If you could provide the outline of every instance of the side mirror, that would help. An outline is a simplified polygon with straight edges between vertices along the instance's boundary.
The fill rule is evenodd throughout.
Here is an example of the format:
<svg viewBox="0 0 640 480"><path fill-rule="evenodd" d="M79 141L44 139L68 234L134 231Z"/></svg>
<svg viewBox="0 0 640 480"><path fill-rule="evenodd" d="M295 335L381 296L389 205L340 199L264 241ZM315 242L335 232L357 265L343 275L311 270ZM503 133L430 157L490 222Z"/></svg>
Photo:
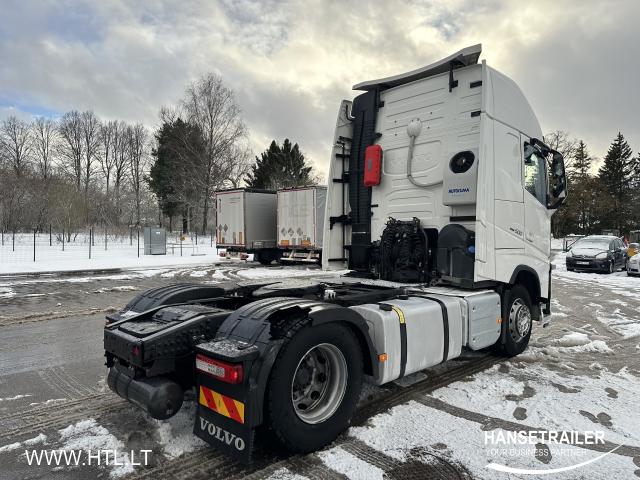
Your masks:
<svg viewBox="0 0 640 480"><path fill-rule="evenodd" d="M559 152L551 150L552 158L549 167L549 180L547 200L547 209L558 209L566 199L567 189L567 185L564 160L563 156Z"/></svg>

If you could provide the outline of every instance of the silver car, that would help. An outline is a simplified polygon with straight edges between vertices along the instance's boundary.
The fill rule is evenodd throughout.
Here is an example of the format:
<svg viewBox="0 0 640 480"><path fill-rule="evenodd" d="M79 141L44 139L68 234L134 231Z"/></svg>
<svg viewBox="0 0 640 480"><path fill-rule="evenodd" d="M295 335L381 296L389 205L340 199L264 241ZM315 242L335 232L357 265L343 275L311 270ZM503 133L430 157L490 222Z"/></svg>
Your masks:
<svg viewBox="0 0 640 480"><path fill-rule="evenodd" d="M636 254L629 259L627 263L627 275L630 276L636 276L640 275L640 254Z"/></svg>

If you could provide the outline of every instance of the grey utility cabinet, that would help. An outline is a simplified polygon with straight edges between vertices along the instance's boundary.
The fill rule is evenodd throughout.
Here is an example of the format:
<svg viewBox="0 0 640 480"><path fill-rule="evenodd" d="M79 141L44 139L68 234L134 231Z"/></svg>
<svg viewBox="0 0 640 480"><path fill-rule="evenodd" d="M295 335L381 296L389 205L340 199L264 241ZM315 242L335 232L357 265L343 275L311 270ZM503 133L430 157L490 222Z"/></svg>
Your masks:
<svg viewBox="0 0 640 480"><path fill-rule="evenodd" d="M162 228L144 227L144 255L166 255L166 230Z"/></svg>

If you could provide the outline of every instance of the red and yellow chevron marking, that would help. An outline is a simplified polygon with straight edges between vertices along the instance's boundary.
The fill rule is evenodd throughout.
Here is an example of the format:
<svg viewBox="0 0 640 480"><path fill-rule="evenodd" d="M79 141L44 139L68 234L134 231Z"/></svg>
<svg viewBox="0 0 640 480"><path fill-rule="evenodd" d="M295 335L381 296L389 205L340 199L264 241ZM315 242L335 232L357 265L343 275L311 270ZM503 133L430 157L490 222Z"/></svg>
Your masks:
<svg viewBox="0 0 640 480"><path fill-rule="evenodd" d="M244 403L221 394L203 386L200 386L199 403L222 415L238 422L244 425Z"/></svg>

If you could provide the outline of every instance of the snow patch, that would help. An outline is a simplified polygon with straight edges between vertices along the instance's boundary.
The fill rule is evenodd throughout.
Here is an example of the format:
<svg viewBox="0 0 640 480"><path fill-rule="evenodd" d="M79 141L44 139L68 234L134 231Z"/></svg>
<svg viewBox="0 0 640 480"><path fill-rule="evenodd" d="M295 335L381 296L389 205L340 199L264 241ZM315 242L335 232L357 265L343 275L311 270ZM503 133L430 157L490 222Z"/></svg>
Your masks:
<svg viewBox="0 0 640 480"><path fill-rule="evenodd" d="M318 456L326 466L346 476L351 480L383 480L384 476L383 470L368 463L339 447L336 447L326 451L319 452Z"/></svg>
<svg viewBox="0 0 640 480"><path fill-rule="evenodd" d="M163 450L164 455L170 459L175 458L205 446L205 442L193 434L193 421L197 407L194 401L185 401L179 411L172 417L164 421L154 420L157 428L156 432Z"/></svg>
<svg viewBox="0 0 640 480"><path fill-rule="evenodd" d="M23 446L31 446L42 443L46 443L47 436L41 433L38 436L28 439L22 442L17 442L0 447L0 453L16 450Z"/></svg>
<svg viewBox="0 0 640 480"><path fill-rule="evenodd" d="M95 290L93 293L100 294L100 293L119 292L135 291L138 290L136 287L128 285L124 285L126 286L120 286L106 287Z"/></svg>
<svg viewBox="0 0 640 480"><path fill-rule="evenodd" d="M21 394L19 395L18 395L11 397L0 398L0 402L7 401L11 401L29 397L33 396L29 394Z"/></svg>
<svg viewBox="0 0 640 480"><path fill-rule="evenodd" d="M98 450L106 450L117 451L116 462L121 465L114 466L110 473L110 477L119 477L133 472L134 468L127 453L123 453L125 449L125 445L113 435L104 427L98 424L95 419L86 419L60 430L59 429L60 439L63 444L62 449L69 450L89 450L94 452Z"/></svg>
<svg viewBox="0 0 640 480"><path fill-rule="evenodd" d="M522 407L526 412L525 424L547 429L584 431L593 430L603 431L605 440L623 444L640 444L640 432L636 427L640 422L640 411L637 407L637 389L638 379L624 369L616 374L603 370L595 377L560 374L535 364L517 371L522 381L514 381L513 377L500 373L497 366L475 375L471 381L455 383L435 391L432 396L449 404L497 418L514 420L513 414L515 407ZM617 391L617 399L613 401L607 396L608 388ZM586 345L566 348L582 348L595 342L591 342Z"/></svg>
<svg viewBox="0 0 640 480"><path fill-rule="evenodd" d="M0 287L0 298L10 298L16 295L14 291L10 288L6 287Z"/></svg>
<svg viewBox="0 0 640 480"><path fill-rule="evenodd" d="M308 477L293 473L288 469L286 467L282 467L270 475L266 480L309 480Z"/></svg>

